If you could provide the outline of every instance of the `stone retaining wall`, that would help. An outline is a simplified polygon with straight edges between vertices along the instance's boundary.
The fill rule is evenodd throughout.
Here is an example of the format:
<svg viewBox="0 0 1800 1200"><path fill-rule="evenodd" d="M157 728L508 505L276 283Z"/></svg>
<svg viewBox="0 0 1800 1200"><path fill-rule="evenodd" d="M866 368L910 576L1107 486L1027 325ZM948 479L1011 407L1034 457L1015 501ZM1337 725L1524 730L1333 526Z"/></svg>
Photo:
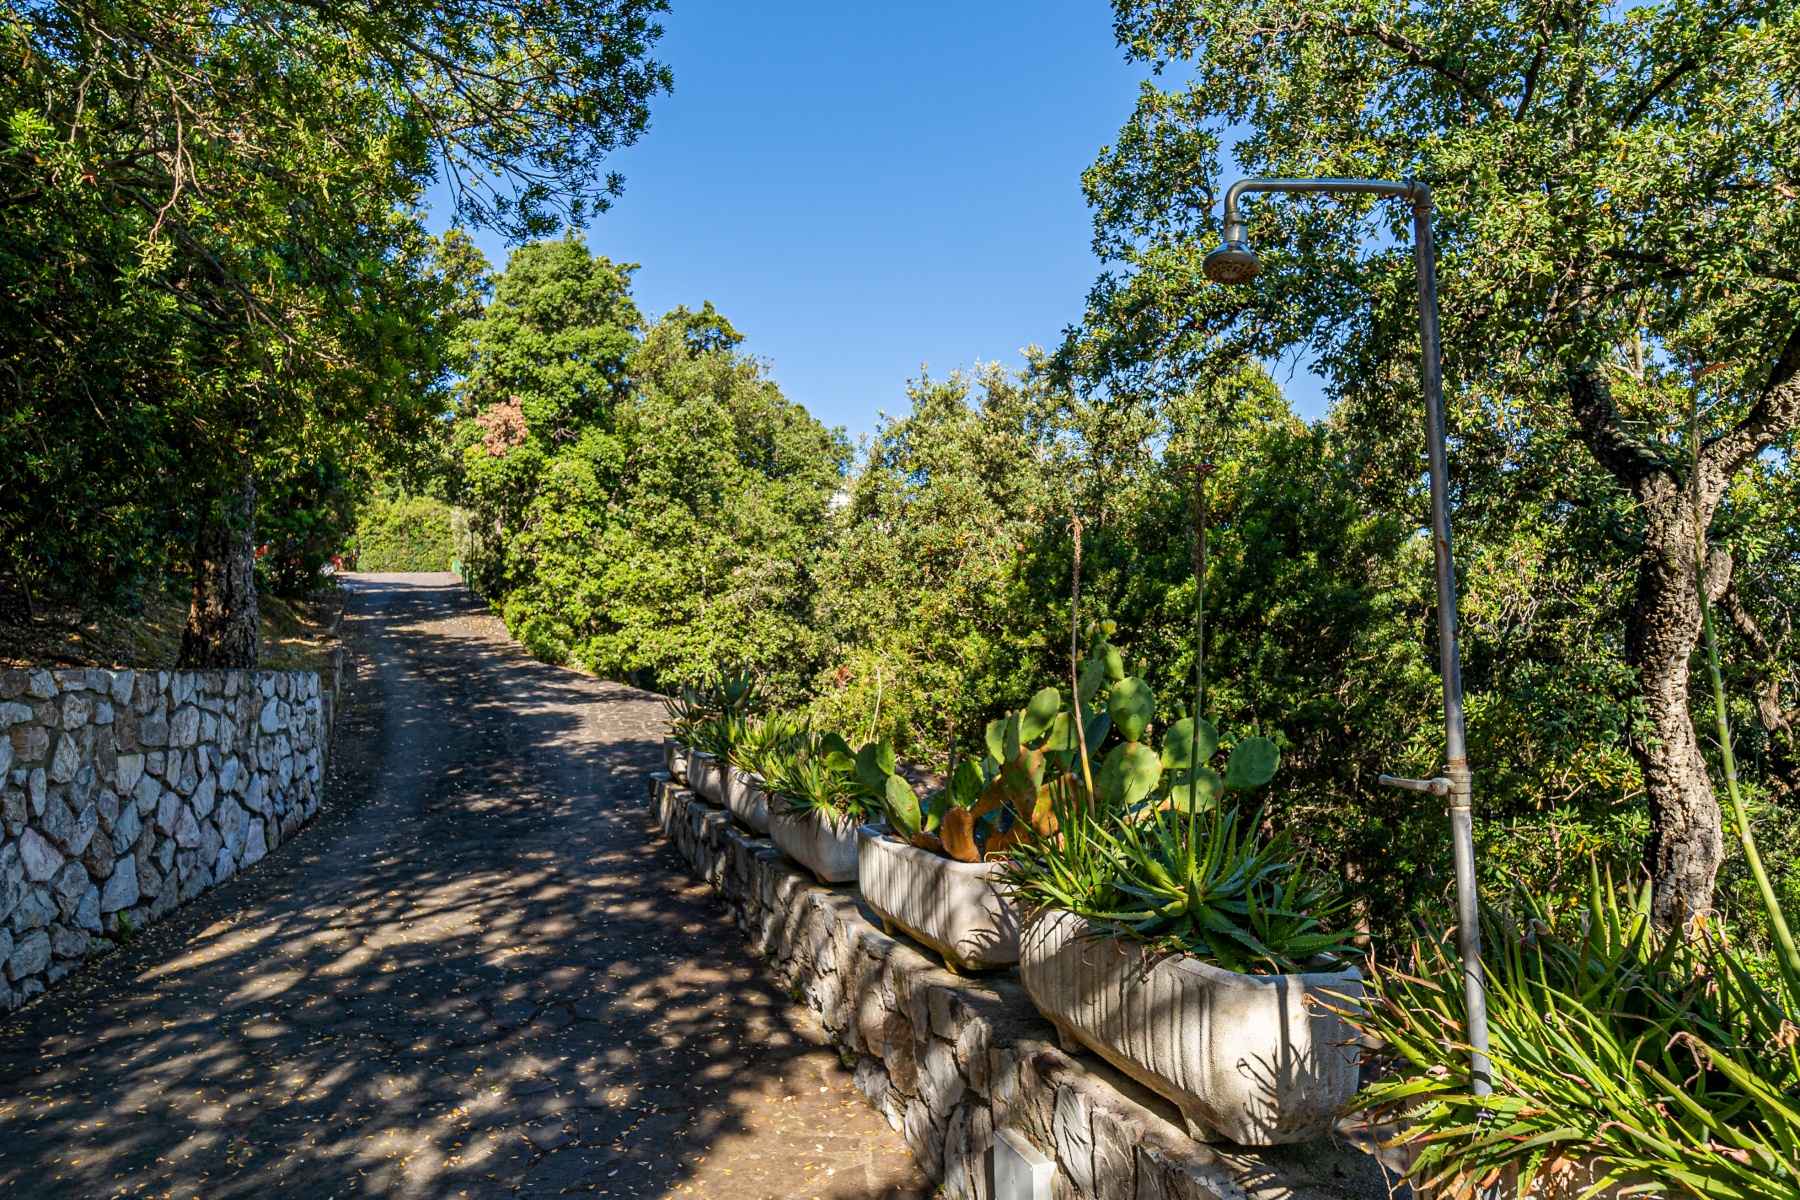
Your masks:
<svg viewBox="0 0 1800 1200"><path fill-rule="evenodd" d="M0 916L0 1010L15 1009L97 953L257 861L297 831L318 810L327 742L343 683L341 649L325 679L311 671L0 670Z"/></svg>
<svg viewBox="0 0 1800 1200"><path fill-rule="evenodd" d="M796 989L838 1043L856 1056L856 1084L905 1138L919 1165L955 1200L990 1200L994 1131L1015 1129L1055 1162L1052 1195L1061 1200L1387 1200L1396 1188L1376 1157L1362 1149L1372 1141L1350 1126L1330 1142L1255 1150L1197 1143L1185 1135L1173 1106L1092 1057L1075 1060L1053 1045L1053 1036L1011 971L966 978L949 973L921 947L883 933L852 887L823 887L766 841L734 826L730 818L659 773L651 777L651 812L680 855L720 894L753 947Z"/></svg>

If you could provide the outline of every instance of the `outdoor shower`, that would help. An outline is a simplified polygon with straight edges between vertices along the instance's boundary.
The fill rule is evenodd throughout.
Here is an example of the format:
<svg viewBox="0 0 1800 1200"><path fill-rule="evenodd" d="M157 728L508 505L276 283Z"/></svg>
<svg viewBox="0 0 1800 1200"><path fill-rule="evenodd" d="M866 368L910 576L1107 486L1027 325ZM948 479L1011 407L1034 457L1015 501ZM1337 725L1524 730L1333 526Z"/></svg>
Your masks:
<svg viewBox="0 0 1800 1200"><path fill-rule="evenodd" d="M1472 833L1472 779L1466 753L1453 556L1447 505L1447 459L1430 190L1423 183L1327 178L1323 179L1254 179L1235 182L1226 193L1221 245L1207 256L1202 267L1208 278L1223 285L1247 284L1260 273L1260 262L1250 246L1238 202L1244 192L1353 193L1398 197L1412 203L1424 398L1426 411L1440 667L1443 688L1446 765L1443 776L1424 781L1381 775L1382 784L1448 796L1457 889L1458 937L1468 1021L1472 1090L1477 1096L1491 1094L1485 990L1480 954L1479 908Z"/></svg>

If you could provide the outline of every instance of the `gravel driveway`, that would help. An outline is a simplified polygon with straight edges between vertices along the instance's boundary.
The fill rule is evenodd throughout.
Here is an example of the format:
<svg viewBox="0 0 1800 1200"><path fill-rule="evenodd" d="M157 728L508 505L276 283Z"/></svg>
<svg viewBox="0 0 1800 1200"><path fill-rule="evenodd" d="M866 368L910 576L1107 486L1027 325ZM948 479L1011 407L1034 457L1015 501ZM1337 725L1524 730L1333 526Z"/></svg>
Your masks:
<svg viewBox="0 0 1800 1200"><path fill-rule="evenodd" d="M645 809L645 773L660 761L660 705L648 694L532 661L450 575L356 576L345 631L359 676L342 723L323 814L269 859L71 978L0 1028L0 1192L43 1200L126 1196L326 1199L587 1195L854 1200L931 1195L897 1135L866 1104L822 1035L650 828Z"/></svg>

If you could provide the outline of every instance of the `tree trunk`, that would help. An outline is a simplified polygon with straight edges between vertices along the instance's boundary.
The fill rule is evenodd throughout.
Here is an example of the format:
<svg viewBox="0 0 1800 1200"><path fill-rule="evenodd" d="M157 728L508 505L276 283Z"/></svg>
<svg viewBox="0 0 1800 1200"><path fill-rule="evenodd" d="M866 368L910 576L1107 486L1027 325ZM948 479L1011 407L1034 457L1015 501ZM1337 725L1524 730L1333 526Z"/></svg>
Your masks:
<svg viewBox="0 0 1800 1200"><path fill-rule="evenodd" d="M1652 731L1647 739L1633 739L1632 751L1642 770L1651 819L1644 860L1652 882L1653 918L1666 928L1710 911L1723 840L1721 814L1688 706L1690 664L1700 636L1696 526L1704 531L1731 480L1751 459L1800 424L1800 323L1793 325L1754 404L1732 427L1677 459L1632 434L1620 418L1600 363L1590 360L1572 368L1565 379L1579 439L1637 501L1644 530L1634 607L1627 624L1627 660L1635 670ZM1729 555L1707 553L1708 599L1724 594L1732 574Z"/></svg>
<svg viewBox="0 0 1800 1200"><path fill-rule="evenodd" d="M1701 617L1697 600L1693 504L1683 488L1669 475L1649 475L1634 488L1645 524L1644 552L1639 564L1635 602L1627 624L1626 659L1636 671L1650 726L1649 737L1632 740L1632 750L1640 765L1651 810L1651 828L1645 848L1645 865L1652 879L1652 913L1657 922L1672 926L1711 909L1714 881L1723 857L1721 814L1689 709L1690 663L1701 633Z"/></svg>
<svg viewBox="0 0 1800 1200"><path fill-rule="evenodd" d="M255 585L253 533L256 495L254 477L246 470L236 489L224 489L214 496L195 544L193 557L194 595L182 642L179 667L194 669L256 668L259 655L259 620Z"/></svg>

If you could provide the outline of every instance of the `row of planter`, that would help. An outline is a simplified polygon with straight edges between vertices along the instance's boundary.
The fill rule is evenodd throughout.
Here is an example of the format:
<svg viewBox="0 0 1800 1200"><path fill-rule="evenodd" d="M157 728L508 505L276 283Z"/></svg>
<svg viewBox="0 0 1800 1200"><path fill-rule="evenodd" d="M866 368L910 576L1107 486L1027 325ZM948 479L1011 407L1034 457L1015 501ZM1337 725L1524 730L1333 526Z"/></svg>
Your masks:
<svg viewBox="0 0 1800 1200"><path fill-rule="evenodd" d="M763 836L826 884L854 883L890 932L902 932L939 954L951 971L966 972L1017 965L1026 991L1069 1049L1086 1048L1175 1103L1195 1139L1263 1146L1325 1137L1358 1086L1356 1036L1338 1010L1361 999L1361 976L1354 968L1306 974L1254 975L1228 971L1186 955L1159 955L1143 944L1101 937L1068 912L1021 913L1001 881L999 862L958 862L909 845L879 825L788 814L763 791L760 777L666 738L665 758L669 773L705 802L728 810L738 823Z"/></svg>

